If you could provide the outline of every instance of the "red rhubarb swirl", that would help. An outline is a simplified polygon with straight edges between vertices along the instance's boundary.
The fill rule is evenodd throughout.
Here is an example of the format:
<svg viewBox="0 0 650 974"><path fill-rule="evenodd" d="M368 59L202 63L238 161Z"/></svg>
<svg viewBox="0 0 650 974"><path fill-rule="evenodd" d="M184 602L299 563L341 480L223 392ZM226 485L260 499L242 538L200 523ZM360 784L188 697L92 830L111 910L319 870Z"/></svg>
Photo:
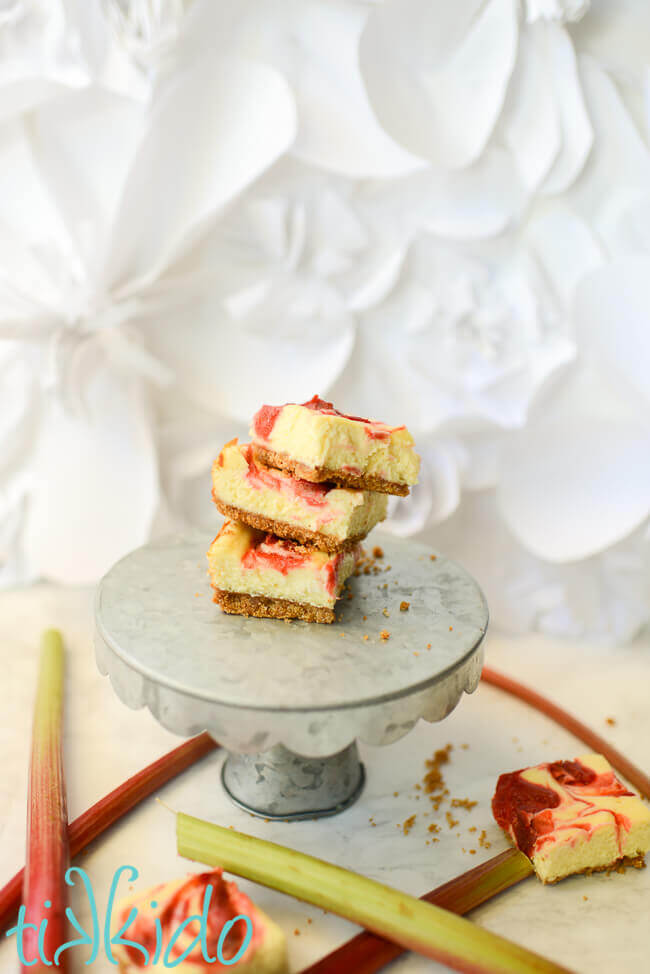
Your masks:
<svg viewBox="0 0 650 974"><path fill-rule="evenodd" d="M191 921L176 938L176 933L190 916L200 917L203 913L207 887L212 886L207 919L205 945L207 957L216 959L219 955L226 961L231 961L240 952L249 926L242 920L233 925L225 937L221 939L223 927L236 917L243 915L250 919L252 926L252 938L242 957L230 965L234 970L250 957L257 948L265 932L256 921L256 910L249 898L233 883L223 880L221 868L210 872L193 875L182 881L163 884L146 891L141 901L128 898L117 918L117 925L122 928L134 907L138 910L137 916L123 934L124 939L138 943L148 952L148 963L142 951L132 946L123 946L131 964L146 969L145 964L151 965L161 942L162 950L155 966L166 960L168 965L173 965L195 941L200 932L200 920ZM200 940L181 962L174 966L181 971L187 964L193 970L222 970L221 963L206 960ZM159 923L162 936L156 930Z"/></svg>
<svg viewBox="0 0 650 974"><path fill-rule="evenodd" d="M498 824L511 835L518 848L527 855L531 856L548 844L557 842L559 834L565 831L578 829L586 833L589 838L600 825L594 825L589 819L604 812L611 816L615 824L618 849L622 853L622 834L631 828L630 820L623 814L596 804L589 798L611 796L618 797L634 795L616 777L612 771L600 774L576 760L555 762L540 765L537 769L547 771L558 787L549 787L527 780L523 775L524 769L500 776L492 803L493 814ZM572 811L569 817L561 816L569 807Z"/></svg>

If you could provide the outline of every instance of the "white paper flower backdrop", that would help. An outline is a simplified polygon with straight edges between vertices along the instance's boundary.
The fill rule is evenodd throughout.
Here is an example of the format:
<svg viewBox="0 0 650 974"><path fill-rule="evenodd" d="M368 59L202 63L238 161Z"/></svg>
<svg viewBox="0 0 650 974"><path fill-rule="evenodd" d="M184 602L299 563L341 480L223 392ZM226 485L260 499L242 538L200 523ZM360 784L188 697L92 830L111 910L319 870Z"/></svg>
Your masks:
<svg viewBox="0 0 650 974"><path fill-rule="evenodd" d="M408 500L393 503L389 527L401 535L420 532L475 571L485 588L496 624L576 635L629 638L650 618L650 385L650 183L649 122L650 8L644 0L386 0L372 4L345 0L174 0L153 4L143 0L16 0L0 5L0 577L5 583L42 576L68 582L94 581L120 554L169 526L214 526L208 482L210 460L225 438L241 434L256 404L329 394L346 408L410 424L423 456L421 483Z"/></svg>

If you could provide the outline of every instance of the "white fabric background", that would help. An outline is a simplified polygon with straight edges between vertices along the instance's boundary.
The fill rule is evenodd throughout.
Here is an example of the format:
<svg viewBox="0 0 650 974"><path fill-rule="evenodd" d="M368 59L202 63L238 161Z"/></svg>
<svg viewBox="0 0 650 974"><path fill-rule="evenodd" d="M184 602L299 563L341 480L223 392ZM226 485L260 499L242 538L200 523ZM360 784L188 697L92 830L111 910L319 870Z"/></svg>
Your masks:
<svg viewBox="0 0 650 974"><path fill-rule="evenodd" d="M202 0L5 0L0 5L0 582L10 585L40 577L71 583L94 582L117 558L155 533L195 523L210 534L218 523L209 498L209 464L224 440L246 433L248 417L260 403L303 400L318 392L346 410L410 426L423 458L421 485L393 506L389 529L401 534L420 533L477 574L498 626L619 642L633 636L650 617L649 508L650 504L650 5L643 0Z"/></svg>

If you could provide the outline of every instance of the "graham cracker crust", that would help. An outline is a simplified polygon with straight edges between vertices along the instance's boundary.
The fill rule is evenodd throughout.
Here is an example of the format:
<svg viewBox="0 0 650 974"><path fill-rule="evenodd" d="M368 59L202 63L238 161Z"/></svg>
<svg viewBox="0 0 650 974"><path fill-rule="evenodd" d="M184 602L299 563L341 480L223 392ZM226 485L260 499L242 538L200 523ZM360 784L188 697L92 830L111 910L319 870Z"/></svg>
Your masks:
<svg viewBox="0 0 650 974"><path fill-rule="evenodd" d="M225 504L216 497L213 489L212 495L215 505L223 515L233 520L242 522L254 528L291 540L295 540L303 544L314 547L332 554L337 554L351 550L367 536L367 532L341 541L332 538L319 532L293 525L257 514L245 511L235 506Z"/></svg>
<svg viewBox="0 0 650 974"><path fill-rule="evenodd" d="M335 614L333 609L287 600L250 595L246 593L232 592L219 589L213 586L215 594L212 600L220 606L224 612L231 614L239 614L262 618L299 619L309 622L326 623L331 623L335 621Z"/></svg>
<svg viewBox="0 0 650 974"><path fill-rule="evenodd" d="M375 475L355 474L346 470L321 467L313 468L301 464L284 454L269 450L253 443L253 452L255 457L269 466L287 470L295 477L312 482L330 482L340 486L368 490L395 495L404 496L409 494L409 485L388 481Z"/></svg>

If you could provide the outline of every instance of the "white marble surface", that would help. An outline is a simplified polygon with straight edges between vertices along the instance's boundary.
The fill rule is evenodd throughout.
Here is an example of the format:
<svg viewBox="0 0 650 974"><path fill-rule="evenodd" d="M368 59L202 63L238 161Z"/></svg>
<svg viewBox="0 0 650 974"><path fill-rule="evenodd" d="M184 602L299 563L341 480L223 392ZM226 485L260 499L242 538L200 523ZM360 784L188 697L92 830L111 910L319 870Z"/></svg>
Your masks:
<svg viewBox="0 0 650 974"><path fill-rule="evenodd" d="M363 748L369 783L359 804L338 817L313 823L263 823L231 807L218 786L219 754L212 756L159 793L165 804L325 856L418 895L507 846L489 814L489 800L497 773L552 757L572 757L584 748L543 717L488 686L482 686L442 724L421 724L404 739L386 748ZM39 587L0 594L0 651L4 665L3 698L0 726L3 772L0 782L0 878L7 877L22 864L26 775L38 635L43 626L56 625L64 631L69 652L66 753L69 804L71 817L179 740L158 726L147 711L129 711L114 697L109 684L96 670L92 645L92 591ZM578 877L546 889L531 878L473 913L475 921L549 956L576 971L604 974L648 971L650 952L650 870L608 876ZM561 644L535 637L509 639L488 635L488 662L541 688L608 737L642 767L650 767L650 639L619 650ZM114 870L124 862L138 866L143 886L182 873L187 865L175 855L172 815L151 799L79 859L91 876L101 908ZM280 895L242 883L287 930L292 973L335 946L354 931L352 925ZM424 803L412 786L422 778L424 760L448 741L456 745L446 775L452 795L478 800L472 812L457 811L462 825L450 832L440 809L440 842L428 847ZM438 965L410 955L393 966L401 974L443 970ZM470 824L487 830L493 847L471 856ZM0 972L16 970L13 944L1 943ZM420 813L407 837L395 826L414 813ZM84 953L74 953L73 973L83 971ZM99 972L115 970L100 956L92 968ZM75 901L79 917L85 915L79 900ZM607 716L617 719L614 727L606 725Z"/></svg>

